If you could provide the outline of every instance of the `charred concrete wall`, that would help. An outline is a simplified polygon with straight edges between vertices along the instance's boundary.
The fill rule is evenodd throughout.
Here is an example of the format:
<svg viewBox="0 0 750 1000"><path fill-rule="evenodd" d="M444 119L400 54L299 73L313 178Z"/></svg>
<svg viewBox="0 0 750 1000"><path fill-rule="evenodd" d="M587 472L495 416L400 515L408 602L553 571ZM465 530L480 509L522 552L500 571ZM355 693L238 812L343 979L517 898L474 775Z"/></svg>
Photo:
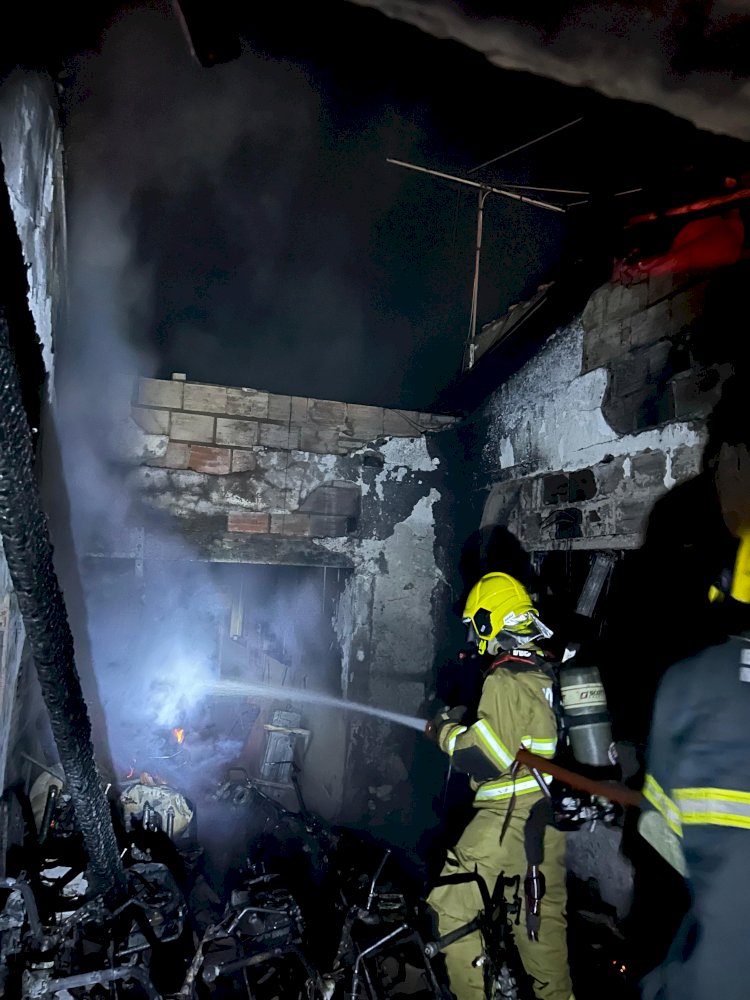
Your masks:
<svg viewBox="0 0 750 1000"><path fill-rule="evenodd" d="M741 270L728 269L732 274L677 281L670 277L647 280L629 287L609 283L595 292L579 320L555 333L537 356L487 400L482 416L487 426L479 475L488 491L482 525L506 524L529 550L633 548L639 547L645 522L655 501L673 486L698 473L705 439L704 420L719 397L723 380L732 372L731 355L725 344L726 324L716 330L710 316L717 289L731 279L742 282Z"/></svg>
<svg viewBox="0 0 750 1000"><path fill-rule="evenodd" d="M427 618L443 584L436 557L434 508L441 496L443 471L431 438L454 423L453 417L273 394L255 389L207 385L179 380L140 379L130 414L124 415L115 444L121 460L126 457L133 466L127 476L127 489L136 500L114 553L133 559L170 558L165 524L189 542L191 558L222 562L333 566L351 570L333 622L341 650L341 692L349 698L405 713L416 713L422 707L435 656L429 630L414 625ZM378 789L372 802L389 804L397 786L406 782L409 746L385 726L358 721L352 725L349 747L350 771L357 774L358 809L367 787Z"/></svg>

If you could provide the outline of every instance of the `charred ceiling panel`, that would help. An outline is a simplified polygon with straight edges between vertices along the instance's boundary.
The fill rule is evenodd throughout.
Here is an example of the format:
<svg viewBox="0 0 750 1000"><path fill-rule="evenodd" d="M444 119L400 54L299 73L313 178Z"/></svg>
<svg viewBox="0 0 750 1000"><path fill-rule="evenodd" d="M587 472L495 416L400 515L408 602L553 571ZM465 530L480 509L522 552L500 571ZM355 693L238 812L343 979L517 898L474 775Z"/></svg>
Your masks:
<svg viewBox="0 0 750 1000"><path fill-rule="evenodd" d="M730 0L719 5L681 0L671 4L612 4L602 0L584 5L572 2L531 6L520 2L503 5L501 18L496 4L450 0L428 3L417 0L355 0L359 5L375 8L438 38L455 40L485 55L489 61L505 69L526 71L571 85L592 87L609 97L651 104L694 122L698 127L750 139L750 100L745 83L749 67L750 15L741 0Z"/></svg>

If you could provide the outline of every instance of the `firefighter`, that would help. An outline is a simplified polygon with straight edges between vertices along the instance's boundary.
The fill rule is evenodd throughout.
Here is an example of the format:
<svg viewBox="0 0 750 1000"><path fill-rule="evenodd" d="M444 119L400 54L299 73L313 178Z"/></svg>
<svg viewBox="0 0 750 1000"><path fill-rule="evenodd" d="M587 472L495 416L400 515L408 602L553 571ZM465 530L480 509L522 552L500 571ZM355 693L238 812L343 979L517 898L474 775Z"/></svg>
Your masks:
<svg viewBox="0 0 750 1000"><path fill-rule="evenodd" d="M527 865L524 847L524 827L530 810L543 794L531 772L513 762L521 745L548 759L556 753L557 721L554 706L554 678L537 641L552 634L539 620L529 594L515 578L501 572L484 575L469 593L463 619L480 654L488 653L495 658L484 680L476 720L471 726L462 721L463 707L441 713L428 727L428 733L451 758L452 768L470 774L476 814L446 860L442 876L480 872L491 894L499 873L523 879ZM564 833L549 827L544 837L546 890L541 906L541 929L539 940L531 942L523 932L516 934L516 945L539 1000L569 1000L572 994L566 943ZM482 951L481 935L475 932L444 949L451 988L458 1000L478 1000L484 996L483 972L475 963ZM437 916L439 935L444 936L471 921L482 907L476 883L436 886L427 900Z"/></svg>
<svg viewBox="0 0 750 1000"><path fill-rule="evenodd" d="M723 447L716 473L716 484L725 522L739 543L730 585L714 588L718 635L703 651L670 667L662 679L655 701L643 794L648 804L639 821L639 832L685 876L690 893L690 908L663 964L647 976L642 987L645 1000L741 1000L750 991L750 949L746 946L750 915L750 451L742 444Z"/></svg>

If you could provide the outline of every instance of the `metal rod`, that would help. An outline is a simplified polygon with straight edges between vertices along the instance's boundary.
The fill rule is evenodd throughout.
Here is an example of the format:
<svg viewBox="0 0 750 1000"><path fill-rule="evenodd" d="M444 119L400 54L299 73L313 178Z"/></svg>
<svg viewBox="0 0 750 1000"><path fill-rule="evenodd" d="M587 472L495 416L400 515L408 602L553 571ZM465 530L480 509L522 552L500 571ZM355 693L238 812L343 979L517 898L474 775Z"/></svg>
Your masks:
<svg viewBox="0 0 750 1000"><path fill-rule="evenodd" d="M38 842L42 846L45 842L53 823L56 804L59 791L57 784L51 784L49 788L39 833Z"/></svg>
<svg viewBox="0 0 750 1000"><path fill-rule="evenodd" d="M553 187L543 187L532 185L513 183L503 180L502 183L504 188L509 188L536 191L539 192L571 195L584 196L589 196L591 192L583 190L555 188Z"/></svg>
<svg viewBox="0 0 750 1000"><path fill-rule="evenodd" d="M376 885L383 870L392 852L390 848L388 848L385 853L378 868L375 873L372 880L366 906L366 910L369 912L371 908L372 901L374 897Z"/></svg>
<svg viewBox="0 0 750 1000"><path fill-rule="evenodd" d="M380 948L399 935L410 929L407 925L402 925L371 945L366 949L358 954L354 967L353 973L351 990L349 996L351 1000L358 1000L360 969L360 965L365 958Z"/></svg>
<svg viewBox="0 0 750 1000"><path fill-rule="evenodd" d="M59 780L64 781L64 776L59 765L48 766L44 764L22 751L19 755L28 762L33 764L42 770L51 775Z"/></svg>
<svg viewBox="0 0 750 1000"><path fill-rule="evenodd" d="M525 149L558 133L583 121L583 116L580 117L545 134L503 153L492 159L481 164L470 171L472 173L476 172L499 161Z"/></svg>
<svg viewBox="0 0 750 1000"><path fill-rule="evenodd" d="M565 214L565 207L532 198L486 184L420 166L391 158L387 158L387 162L401 167L449 181L489 192L524 203L529 204L552 211Z"/></svg>
<svg viewBox="0 0 750 1000"><path fill-rule="evenodd" d="M477 321L479 283L483 226L484 203L490 192L488 191L480 190L478 200L478 207L474 275L473 279L471 309L469 330L467 367L472 368L474 363L476 329Z"/></svg>
<svg viewBox="0 0 750 1000"><path fill-rule="evenodd" d="M59 979L41 980L38 984L39 992L36 992L37 986L33 981L25 996L51 996L67 990L82 988L88 986L110 984L120 980L133 980L137 981L150 1000L161 1000L161 996L156 990L147 973L143 968L136 966L125 966L117 968L84 973Z"/></svg>

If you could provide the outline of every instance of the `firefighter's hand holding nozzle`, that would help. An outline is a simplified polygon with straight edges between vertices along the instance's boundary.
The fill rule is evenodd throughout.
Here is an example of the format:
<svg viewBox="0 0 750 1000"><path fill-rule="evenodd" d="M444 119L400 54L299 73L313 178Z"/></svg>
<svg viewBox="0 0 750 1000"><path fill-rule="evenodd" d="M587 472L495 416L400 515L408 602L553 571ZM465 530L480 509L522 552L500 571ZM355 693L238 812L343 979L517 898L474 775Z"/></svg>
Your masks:
<svg viewBox="0 0 750 1000"><path fill-rule="evenodd" d="M431 740L436 742L440 728L444 725L450 723L461 723L468 710L466 706L461 705L450 709L444 709L436 716L426 724L424 732L426 737Z"/></svg>

